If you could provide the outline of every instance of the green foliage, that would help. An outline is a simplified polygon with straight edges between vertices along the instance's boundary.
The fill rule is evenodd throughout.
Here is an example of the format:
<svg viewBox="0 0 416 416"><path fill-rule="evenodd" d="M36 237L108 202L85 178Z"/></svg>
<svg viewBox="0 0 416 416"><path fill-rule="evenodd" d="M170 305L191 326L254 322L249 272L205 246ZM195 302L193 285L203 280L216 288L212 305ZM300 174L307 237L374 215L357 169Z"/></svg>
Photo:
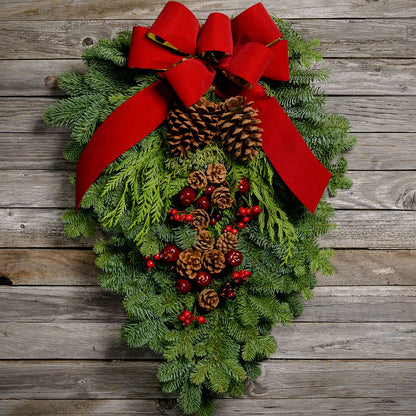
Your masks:
<svg viewBox="0 0 416 416"><path fill-rule="evenodd" d="M309 213L287 188L263 153L248 163L242 163L226 152L216 140L183 159L171 156L165 138L165 126L162 125L110 164L85 194L78 212L67 210L63 215L65 230L70 237L93 237L97 224L106 232L105 238L95 243L96 265L104 271L99 281L103 288L121 293L128 320L122 331L122 337L132 348L147 345L158 354L163 354L166 361L159 366L158 376L165 392L178 392L178 403L186 414L197 412L202 416L211 415L215 408L215 397L226 392L232 396L243 395L246 379L260 377L259 361L275 352L276 342L269 332L278 323L286 325L303 312L303 299L311 299L316 280L316 271L329 275L333 270L330 260L333 251L319 248L317 237L333 229L333 209L323 197L314 214ZM248 281L234 290L237 298L206 314L207 324L183 327L176 317L185 309L199 316L196 294L179 295L174 289L175 278L166 264L158 263L158 267L148 272L142 259L143 255L152 256L172 242L182 251L195 245L197 234L189 225L167 222L168 211L176 195L186 185L188 173L216 162L224 163L228 172L226 180L239 206L259 205L263 213L239 233L238 249L244 254L242 268L253 272ZM83 75L65 72L59 78L59 87L69 96L46 110L44 118L48 124L71 127L71 141L63 153L67 160L77 160L96 129L114 109L136 93L159 79L158 73L126 68L131 33L126 31L113 40L104 39L84 52L83 59L89 70ZM328 71L316 67L314 63L321 59L316 39L306 41L285 21L275 18L275 22L288 42L290 59L290 81L285 83L262 79L261 83L269 95L276 97L311 149L332 174L328 189L329 195L335 195L338 189L351 187L351 181L346 177L347 163L342 153L354 147L355 139L348 134L349 124L345 117L324 113L325 95L316 85L329 79ZM223 218L211 231L217 238L223 227L235 219L237 206L223 212ZM237 195L237 183L243 177L250 179L250 190L242 196ZM230 275L219 277L212 285L217 291ZM219 99L212 87L205 96L216 103Z"/></svg>

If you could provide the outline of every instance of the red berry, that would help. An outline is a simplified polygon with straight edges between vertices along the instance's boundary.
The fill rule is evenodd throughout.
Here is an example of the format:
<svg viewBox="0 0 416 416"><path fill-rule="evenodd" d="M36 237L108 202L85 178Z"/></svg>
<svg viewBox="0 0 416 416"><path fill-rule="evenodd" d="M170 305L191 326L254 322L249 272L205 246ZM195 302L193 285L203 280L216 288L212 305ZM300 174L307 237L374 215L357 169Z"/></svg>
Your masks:
<svg viewBox="0 0 416 416"><path fill-rule="evenodd" d="M184 326L186 326L190 325L191 322L190 319L185 319L185 321L183 323Z"/></svg>
<svg viewBox="0 0 416 416"><path fill-rule="evenodd" d="M252 213L257 215L257 214L261 213L261 208L258 206L253 206L252 211Z"/></svg>
<svg viewBox="0 0 416 416"><path fill-rule="evenodd" d="M188 222L192 222L193 218L191 214L187 214L185 217L185 220Z"/></svg>
<svg viewBox="0 0 416 416"><path fill-rule="evenodd" d="M216 188L216 186L214 185L211 185L207 186L204 192L207 195L209 195L213 193L213 192Z"/></svg>
<svg viewBox="0 0 416 416"><path fill-rule="evenodd" d="M181 315L178 316L179 321L184 322L186 318L185 317L185 316L181 314Z"/></svg>
<svg viewBox="0 0 416 416"><path fill-rule="evenodd" d="M245 178L241 178L238 184L238 190L240 194L243 194L249 190L250 186L249 181Z"/></svg>
<svg viewBox="0 0 416 416"><path fill-rule="evenodd" d="M236 271L234 273L233 271L232 278L235 279L239 279L240 277L240 272Z"/></svg>
<svg viewBox="0 0 416 416"><path fill-rule="evenodd" d="M178 213L177 209L171 209L171 213L172 215L176 215Z"/></svg>
<svg viewBox="0 0 416 416"><path fill-rule="evenodd" d="M234 299L235 297L235 293L233 291L229 291L227 295L228 298L230 299Z"/></svg>
<svg viewBox="0 0 416 416"><path fill-rule="evenodd" d="M192 313L190 317L189 316L190 321L194 321L195 319L195 317Z"/></svg>
<svg viewBox="0 0 416 416"><path fill-rule="evenodd" d="M252 210L249 208L247 208L246 211L246 215L250 216L251 214L252 216Z"/></svg>
<svg viewBox="0 0 416 416"><path fill-rule="evenodd" d="M215 226L217 222L218 221L214 218L211 218L210 223L212 226Z"/></svg>
<svg viewBox="0 0 416 416"><path fill-rule="evenodd" d="M154 258L154 260L160 260L160 253L158 253L153 256Z"/></svg>
<svg viewBox="0 0 416 416"><path fill-rule="evenodd" d="M197 199L196 204L197 208L203 209L207 212L210 206L210 204L209 199L205 194Z"/></svg>
<svg viewBox="0 0 416 416"><path fill-rule="evenodd" d="M244 218L243 216L243 221L244 223L248 223L250 221L250 217L246 216Z"/></svg>
<svg viewBox="0 0 416 416"><path fill-rule="evenodd" d="M241 276L243 277L247 277L251 276L251 273L247 270L242 270L241 272Z"/></svg>
<svg viewBox="0 0 416 416"><path fill-rule="evenodd" d="M191 289L191 285L189 281L185 279L178 279L176 283L175 284L175 288L179 294L187 294Z"/></svg>
<svg viewBox="0 0 416 416"><path fill-rule="evenodd" d="M186 319L190 318L191 314L191 312L189 311L183 311L183 316L184 314L185 318L188 318Z"/></svg>
<svg viewBox="0 0 416 416"><path fill-rule="evenodd" d="M221 213L217 213L215 216L216 220L218 221L222 219L222 217Z"/></svg>
<svg viewBox="0 0 416 416"><path fill-rule="evenodd" d="M180 216L180 220L182 223L185 219L186 215L185 214L181 214Z"/></svg>
<svg viewBox="0 0 416 416"><path fill-rule="evenodd" d="M223 292L222 291L219 295L220 298L224 300L225 299L227 298L227 293Z"/></svg>
<svg viewBox="0 0 416 416"><path fill-rule="evenodd" d="M209 273L202 271L200 271L197 275L195 279L196 282L198 286L205 287L206 287L210 284L211 280L211 277Z"/></svg>
<svg viewBox="0 0 416 416"><path fill-rule="evenodd" d="M155 264L154 261L150 260L149 259L146 263L146 264L149 269L153 268Z"/></svg>
<svg viewBox="0 0 416 416"><path fill-rule="evenodd" d="M227 232L230 232L232 230L232 226L231 225L227 225L225 228L226 233Z"/></svg>
<svg viewBox="0 0 416 416"><path fill-rule="evenodd" d="M238 229L237 228L233 228L231 231L231 233L235 235L238 234Z"/></svg>
<svg viewBox="0 0 416 416"><path fill-rule="evenodd" d="M243 256L242 258L242 254L240 251L233 249L228 252L226 256L227 263L232 266L235 267L239 266L242 262Z"/></svg>
<svg viewBox="0 0 416 416"><path fill-rule="evenodd" d="M172 214L169 219L171 220L169 221L173 221L174 220L174 216Z"/></svg>
<svg viewBox="0 0 416 416"><path fill-rule="evenodd" d="M178 198L181 205L186 207L192 205L196 197L195 191L192 188L188 187L184 187L180 192Z"/></svg>
<svg viewBox="0 0 416 416"><path fill-rule="evenodd" d="M206 323L206 318L204 316L200 316L197 318L197 322L200 324L202 324Z"/></svg>
<svg viewBox="0 0 416 416"><path fill-rule="evenodd" d="M244 222L239 222L238 225L239 228L244 229L246 228L246 226Z"/></svg>
<svg viewBox="0 0 416 416"><path fill-rule="evenodd" d="M174 245L173 244L166 246L163 250L162 254L166 262L175 262L178 260L180 252L178 248Z"/></svg>
<svg viewBox="0 0 416 416"><path fill-rule="evenodd" d="M174 216L174 220L176 221L180 221L180 216L181 215L177 214L175 215Z"/></svg>

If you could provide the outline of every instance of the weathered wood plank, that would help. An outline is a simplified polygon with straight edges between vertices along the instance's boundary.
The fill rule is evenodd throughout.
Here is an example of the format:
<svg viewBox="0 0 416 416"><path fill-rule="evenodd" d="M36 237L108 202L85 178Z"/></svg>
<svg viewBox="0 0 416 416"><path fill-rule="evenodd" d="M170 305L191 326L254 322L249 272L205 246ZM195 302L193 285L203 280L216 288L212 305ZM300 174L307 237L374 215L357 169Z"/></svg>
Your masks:
<svg viewBox="0 0 416 416"><path fill-rule="evenodd" d="M320 49L325 57L380 58L386 57L397 58L416 58L416 24L414 19L385 19L377 20L365 19L343 20L311 19L307 15L305 19L292 19L293 27L301 32L305 38L318 38L321 42ZM88 20L58 21L54 19L46 24L41 21L25 19L21 21L2 21L2 36L3 42L0 54L0 59L29 59L80 58L83 50L90 45L97 43L100 38L108 37L113 38L125 29L130 29L136 24L148 26L152 25L152 20Z"/></svg>
<svg viewBox="0 0 416 416"><path fill-rule="evenodd" d="M320 237L320 242L323 246L335 248L410 249L416 249L416 211L376 211L368 210L362 211L336 210L334 221L338 224L338 229ZM0 247L7 248L47 248L92 247L93 240L80 238L72 239L64 235L61 219L62 209L31 209L19 208L9 209L0 209Z"/></svg>
<svg viewBox="0 0 416 416"><path fill-rule="evenodd" d="M260 416L264 415L271 416L281 415L326 416L349 416L354 413L363 416L409 416L416 413L416 402L410 398L400 398L400 400L391 400L383 398L333 398L281 399L277 397L272 399L219 399L215 416L226 416L247 415L247 410L252 415ZM163 400L87 400L0 400L0 413L5 415L22 416L32 415L53 416L97 416L132 415L151 416L161 415L168 416L182 416L183 412L175 406L174 401L169 399Z"/></svg>
<svg viewBox="0 0 416 416"><path fill-rule="evenodd" d="M80 285L98 285L99 270L94 264L96 255L89 250L53 249L0 249L0 276L4 276L12 285ZM318 286L356 286L405 285L416 286L416 252L409 250L342 250L335 250L332 262L336 268L333 276L318 276Z"/></svg>
<svg viewBox="0 0 416 416"><path fill-rule="evenodd" d="M278 343L278 348L271 358L288 359L415 359L416 323L299 323L295 322L287 327L277 327L272 331ZM134 349L127 346L120 338L121 324L109 323L66 322L62 323L0 323L0 359L111 359L115 360L126 359L148 360L161 358L154 354L147 348Z"/></svg>
<svg viewBox="0 0 416 416"><path fill-rule="evenodd" d="M328 200L337 209L379 209L402 210L416 210L416 171L404 171L399 173L392 171L382 172L362 171L357 172L351 171L348 175L353 181L354 185L351 189L340 190L337 196ZM73 171L14 170L4 170L1 175L0 188L1 197L0 206L4 208L12 207L35 208L51 207L60 208L73 207L75 188L69 181L69 176L73 175ZM416 152L413 159L416 165Z"/></svg>
<svg viewBox="0 0 416 416"><path fill-rule="evenodd" d="M99 271L95 264L96 255L90 250L28 249L0 249L0 275L7 279L13 285L80 285L82 286L98 284Z"/></svg>
<svg viewBox="0 0 416 416"><path fill-rule="evenodd" d="M318 65L331 71L331 79L329 83L318 84L327 94L346 95L416 95L416 60L412 59L377 59L373 60L363 59L327 59ZM24 60L0 61L0 96L61 96L65 94L56 87L59 74L65 71L71 71L81 73L85 72L85 68L80 60L40 60Z"/></svg>
<svg viewBox="0 0 416 416"><path fill-rule="evenodd" d="M381 97L369 97L365 96L339 97L328 97L326 108L328 112L340 113L348 117L351 123L351 132L378 132L407 133L416 131L416 108L414 104L414 97L410 96L392 97L387 98ZM0 98L0 132L29 133L52 132L61 132L65 130L47 126L43 121L43 113L48 106L54 104L57 100L50 98L29 97L23 98L7 98Z"/></svg>
<svg viewBox="0 0 416 416"><path fill-rule="evenodd" d="M96 287L34 287L10 286L0 286L0 300L3 307L0 317L0 322L4 323L13 322L60 322L76 321L95 322L114 322L123 323L125 319L125 314L120 297ZM318 287L314 289L314 297L311 301L305 302L305 312L295 320L299 322L328 322L332 323L381 322L416 322L416 287L412 286L397 287L387 286L340 287L336 286L329 287Z"/></svg>
<svg viewBox="0 0 416 416"><path fill-rule="evenodd" d="M18 1L3 0L0 15L0 19L33 20L66 20L87 18L114 19L153 19L158 16L166 1L143 0L138 3L130 0L120 0L115 8L111 3L101 0L91 0L86 4L83 0L67 1L40 0ZM404 3L400 0L390 0L386 2L368 2L364 0L359 0L353 3L347 0L341 0L335 4L329 0L317 0L312 3L307 0L300 0L295 3L289 0L281 0L278 5L271 0L264 0L263 3L268 10L277 14L283 18L361 18L414 17L416 13L416 3L412 0L408 0ZM182 3L189 7L198 18L205 18L213 11L220 11L230 16L237 14L253 4L250 0L230 0L226 2L199 1L183 0Z"/></svg>
<svg viewBox="0 0 416 416"><path fill-rule="evenodd" d="M358 398L367 397L400 400L404 398L414 398L416 361L412 360L345 360L272 360L262 363L263 375L258 380L250 381L244 397L253 399L282 398ZM133 399L166 398L172 396L161 392L159 383L156 378L156 369L159 362L111 361L6 361L0 362L0 377L1 397L9 399Z"/></svg>
<svg viewBox="0 0 416 416"><path fill-rule="evenodd" d="M69 142L69 133L0 133L1 150L0 155L0 170L4 169L65 170L71 169L75 173L75 163L64 160L62 156L62 151ZM414 133L357 133L357 146L351 151L346 154L350 170L416 170L416 142Z"/></svg>

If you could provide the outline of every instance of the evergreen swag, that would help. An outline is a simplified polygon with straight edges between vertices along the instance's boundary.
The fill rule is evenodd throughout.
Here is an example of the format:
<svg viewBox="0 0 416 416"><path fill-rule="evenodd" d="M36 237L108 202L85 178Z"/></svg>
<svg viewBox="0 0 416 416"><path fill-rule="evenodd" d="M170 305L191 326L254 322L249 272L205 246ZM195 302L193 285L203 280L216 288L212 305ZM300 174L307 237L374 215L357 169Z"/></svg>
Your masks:
<svg viewBox="0 0 416 416"><path fill-rule="evenodd" d="M270 331L278 323L286 325L303 312L302 298L309 300L316 282L316 271L329 275L334 269L329 261L332 251L318 247L317 238L335 227L331 220L333 209L323 197L314 215L309 213L284 185L264 154L260 152L254 159L241 162L226 152L217 139L182 158L172 155L166 139L166 123L158 128L108 166L87 192L77 215L73 209L65 211L63 219L67 236L93 238L97 223L106 234L93 246L97 256L96 264L103 270L100 280L102 288L123 294L128 321L122 330L122 337L129 346L138 347L147 344L155 353L163 355L166 361L159 366L158 376L164 392L178 392L180 406L186 414L197 412L201 415L210 415L214 410L215 398L226 392L231 396L241 396L244 392L246 379L260 377L259 363L275 351L276 343ZM201 312L198 306L198 289L181 295L175 289L176 274L169 269L169 264L161 261L149 271L142 256L153 256L169 244L174 244L182 251L194 246L198 234L189 224L169 220L168 210L173 207L174 198L186 184L189 173L198 170L206 171L207 164L223 163L227 170L226 182L237 204L223 211L222 219L208 229L217 241L225 226L235 218L238 206L260 205L262 213L238 233L238 249L243 255L242 269L250 270L252 275L245 283L235 287L236 300L224 302L210 312ZM159 75L154 72L125 68L132 32L126 31L113 40L104 39L84 52L83 59L89 70L83 75L66 72L59 77L59 88L69 96L46 110L45 120L48 124L71 127L71 141L63 154L67 160L77 160L93 133L112 111L134 94L157 80ZM311 65L321 59L316 39L307 41L286 22L274 17L275 22L289 44L290 82L260 81L269 94L276 97L310 148L332 174L328 189L329 195L335 195L338 188L348 188L352 184L345 176L347 164L341 153L354 147L355 139L348 135L349 122L343 117L322 112L325 96L313 82L328 80L328 72ZM177 317L184 309L206 317L206 323L183 326ZM227 270L212 279L210 287L219 292L224 283L231 280L231 272ZM249 191L239 197L237 183L243 177L249 179ZM220 101L212 89L204 96L215 103Z"/></svg>

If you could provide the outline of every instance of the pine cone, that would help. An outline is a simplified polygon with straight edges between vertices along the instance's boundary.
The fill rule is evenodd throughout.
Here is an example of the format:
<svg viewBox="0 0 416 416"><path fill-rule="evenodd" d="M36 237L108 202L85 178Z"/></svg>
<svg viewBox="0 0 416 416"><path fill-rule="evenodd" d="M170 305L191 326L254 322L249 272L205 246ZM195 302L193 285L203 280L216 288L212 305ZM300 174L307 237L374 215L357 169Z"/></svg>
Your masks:
<svg viewBox="0 0 416 416"><path fill-rule="evenodd" d="M187 180L190 186L195 190L200 190L206 187L207 185L207 178L204 172L202 171L194 171L189 174L189 175Z"/></svg>
<svg viewBox="0 0 416 416"><path fill-rule="evenodd" d="M234 204L234 201L231 195L230 189L228 187L224 186L219 186L221 187L216 188L212 194L211 199L212 204L216 205L222 210L229 208Z"/></svg>
<svg viewBox="0 0 416 416"><path fill-rule="evenodd" d="M217 115L217 105L203 97L195 104L186 108L178 104L173 105L168 115L167 130L166 135L173 154L178 156L185 157L189 151L194 151L201 145L210 143L216 133Z"/></svg>
<svg viewBox="0 0 416 416"><path fill-rule="evenodd" d="M222 105L223 112L220 117L218 123L218 135L224 147L232 154L240 158L244 161L248 159L253 159L257 155L262 144L261 132L264 131L257 125L262 122L257 118L258 111L251 106L252 102L246 103L244 97L238 96L227 99Z"/></svg>
<svg viewBox="0 0 416 416"><path fill-rule="evenodd" d="M208 227L210 220L209 214L204 210L202 209L195 209L191 212L192 218L192 226L197 229L200 230L206 229Z"/></svg>
<svg viewBox="0 0 416 416"><path fill-rule="evenodd" d="M201 308L202 308L207 311L209 311L216 308L217 307L219 303L219 299L218 295L216 291L212 289L205 289L199 294L198 298L198 302Z"/></svg>
<svg viewBox="0 0 416 416"><path fill-rule="evenodd" d="M188 249L182 252L181 252L177 261L177 271L180 275L189 279L194 279L197 275L201 268L201 253L192 249Z"/></svg>
<svg viewBox="0 0 416 416"><path fill-rule="evenodd" d="M227 171L224 165L218 162L215 165L209 164L207 168L206 175L210 183L217 184L221 183L225 180L227 172Z"/></svg>
<svg viewBox="0 0 416 416"><path fill-rule="evenodd" d="M226 266L225 257L223 253L216 249L214 249L203 253L201 261L203 267L209 272L213 274L217 274L221 272Z"/></svg>
<svg viewBox="0 0 416 416"><path fill-rule="evenodd" d="M204 253L205 252L213 249L214 245L213 237L211 235L209 231L205 230L200 230L198 235L197 242L194 247L194 248L200 252Z"/></svg>
<svg viewBox="0 0 416 416"><path fill-rule="evenodd" d="M231 250L236 249L238 242L238 236L230 232L224 232L218 239L216 244L216 248L225 254L229 252Z"/></svg>

